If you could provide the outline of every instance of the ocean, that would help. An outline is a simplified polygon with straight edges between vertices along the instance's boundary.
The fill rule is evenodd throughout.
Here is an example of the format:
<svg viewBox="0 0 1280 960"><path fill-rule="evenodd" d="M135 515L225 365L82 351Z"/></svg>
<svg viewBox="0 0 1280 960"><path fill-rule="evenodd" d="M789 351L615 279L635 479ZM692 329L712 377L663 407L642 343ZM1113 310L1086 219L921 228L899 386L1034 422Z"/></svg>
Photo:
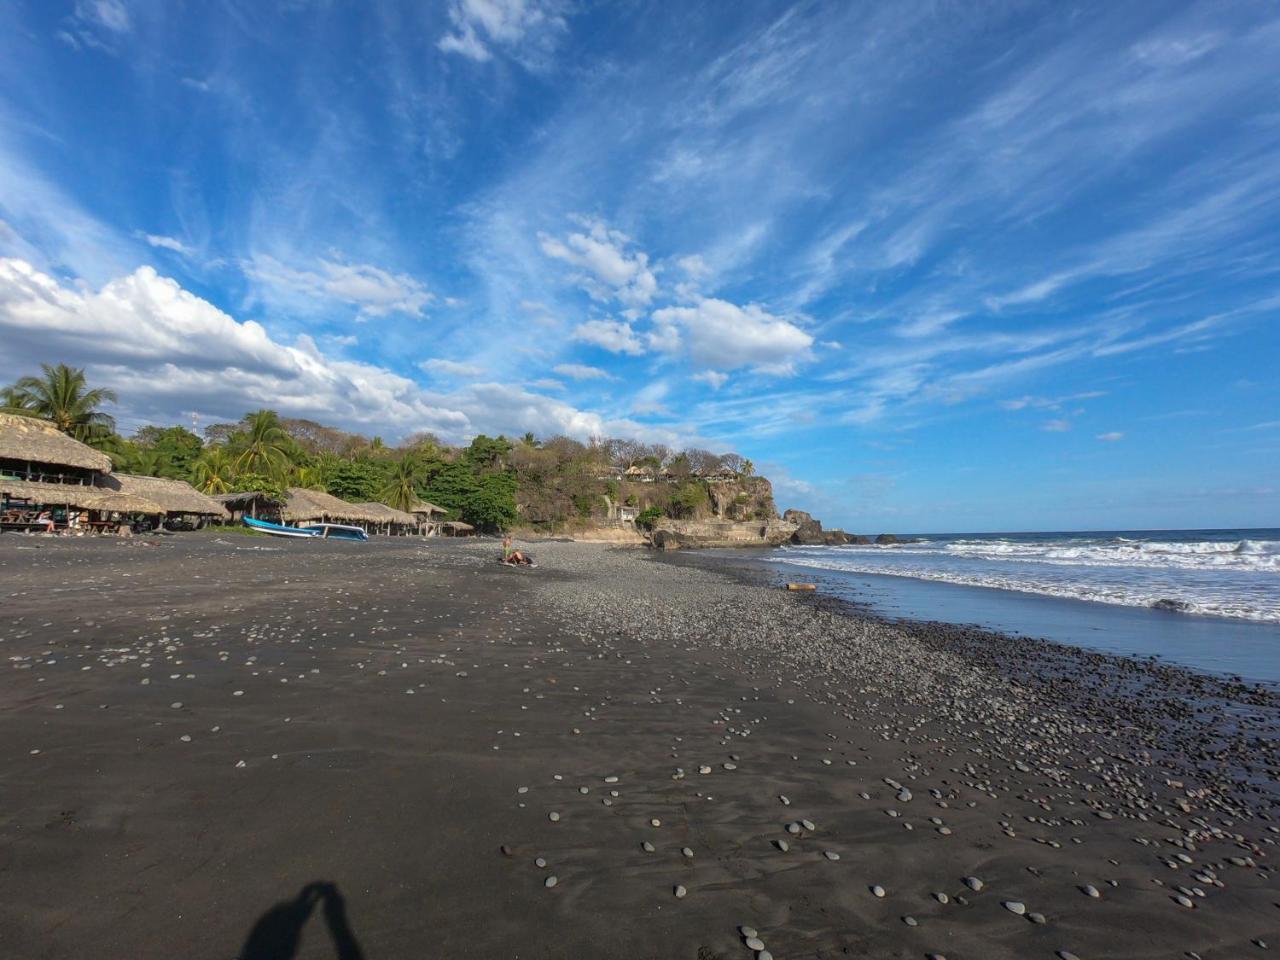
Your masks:
<svg viewBox="0 0 1280 960"><path fill-rule="evenodd" d="M933 534L894 545L786 546L769 553L767 561L794 579L800 569L828 589L890 616L969 623L1126 654L1161 656L1196 668L1280 682L1280 529Z"/></svg>

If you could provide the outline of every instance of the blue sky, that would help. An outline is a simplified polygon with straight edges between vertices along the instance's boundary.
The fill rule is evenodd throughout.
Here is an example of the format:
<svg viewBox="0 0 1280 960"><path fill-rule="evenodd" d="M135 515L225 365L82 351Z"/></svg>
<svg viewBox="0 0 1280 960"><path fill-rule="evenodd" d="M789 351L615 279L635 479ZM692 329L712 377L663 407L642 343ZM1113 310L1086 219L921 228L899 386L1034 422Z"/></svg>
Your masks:
<svg viewBox="0 0 1280 960"><path fill-rule="evenodd" d="M121 424L230 420L261 405L392 438L425 428L457 441L479 432L634 436L742 451L776 482L778 500L859 532L1280 525L1280 9L1273 3L675 3L496 0L345 2L318 0L0 0L0 380L27 373L41 361L76 363L119 392Z"/></svg>

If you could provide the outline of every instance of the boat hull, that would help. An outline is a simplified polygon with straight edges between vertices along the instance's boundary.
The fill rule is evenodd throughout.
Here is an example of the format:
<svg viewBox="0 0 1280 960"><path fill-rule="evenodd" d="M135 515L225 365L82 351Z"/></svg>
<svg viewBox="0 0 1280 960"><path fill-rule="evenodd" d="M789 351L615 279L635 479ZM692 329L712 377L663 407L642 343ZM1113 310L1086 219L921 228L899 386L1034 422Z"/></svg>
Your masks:
<svg viewBox="0 0 1280 960"><path fill-rule="evenodd" d="M366 531L359 527L337 524L322 523L307 525L298 529L314 532L313 535L323 539L332 539L356 541L368 541L368 535Z"/></svg>
<svg viewBox="0 0 1280 960"><path fill-rule="evenodd" d="M249 528L275 536L297 539L315 539L320 536L317 532L303 528L288 527L249 517L244 517L243 521Z"/></svg>

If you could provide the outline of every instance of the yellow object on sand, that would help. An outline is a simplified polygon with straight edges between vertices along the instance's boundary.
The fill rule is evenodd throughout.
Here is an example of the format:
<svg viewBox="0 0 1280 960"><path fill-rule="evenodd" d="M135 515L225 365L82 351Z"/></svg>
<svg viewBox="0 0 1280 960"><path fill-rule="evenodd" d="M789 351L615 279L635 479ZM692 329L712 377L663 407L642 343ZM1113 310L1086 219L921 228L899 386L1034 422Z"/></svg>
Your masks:
<svg viewBox="0 0 1280 960"><path fill-rule="evenodd" d="M786 587L788 591L798 592L801 591L816 591L816 585L811 583L788 583Z"/></svg>

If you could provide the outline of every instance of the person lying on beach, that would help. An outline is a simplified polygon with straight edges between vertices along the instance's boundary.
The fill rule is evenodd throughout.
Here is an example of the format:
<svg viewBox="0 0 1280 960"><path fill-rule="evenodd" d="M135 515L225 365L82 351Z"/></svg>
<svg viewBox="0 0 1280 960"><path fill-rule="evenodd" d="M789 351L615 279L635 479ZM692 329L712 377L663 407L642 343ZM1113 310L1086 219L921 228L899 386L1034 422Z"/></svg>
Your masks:
<svg viewBox="0 0 1280 960"><path fill-rule="evenodd" d="M532 560L519 550L514 548L511 536L506 536L503 540L503 555L502 562L511 565L531 565Z"/></svg>

